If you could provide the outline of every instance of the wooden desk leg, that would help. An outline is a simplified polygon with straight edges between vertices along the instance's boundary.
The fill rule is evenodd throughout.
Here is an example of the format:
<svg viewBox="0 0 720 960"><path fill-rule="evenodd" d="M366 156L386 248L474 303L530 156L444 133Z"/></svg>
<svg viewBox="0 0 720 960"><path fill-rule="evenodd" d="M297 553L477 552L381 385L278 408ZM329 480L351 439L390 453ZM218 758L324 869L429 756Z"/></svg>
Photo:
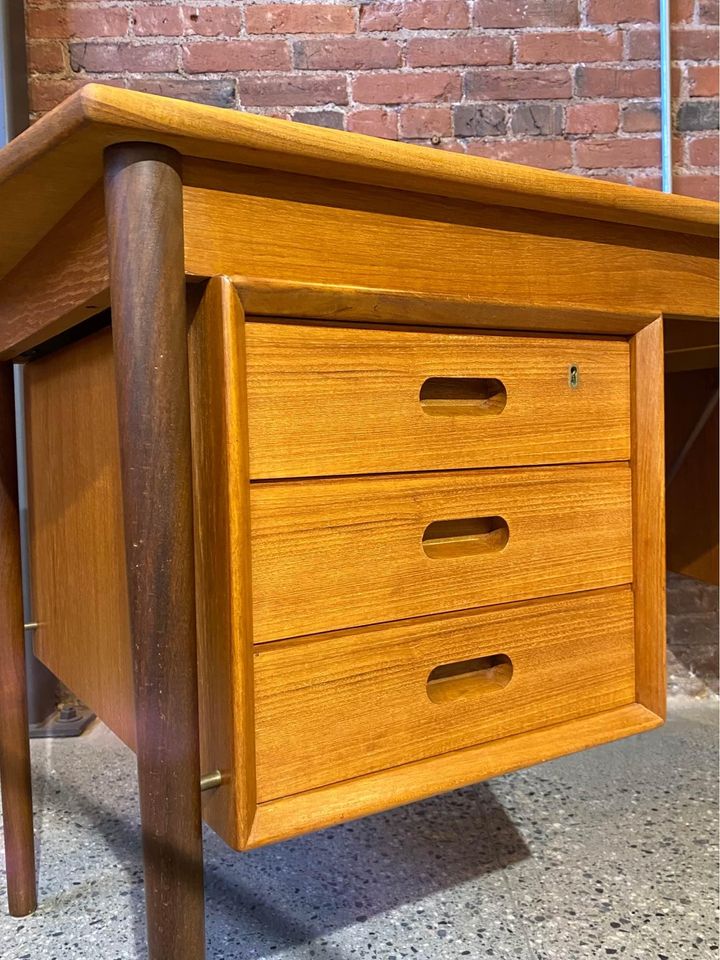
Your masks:
<svg viewBox="0 0 720 960"><path fill-rule="evenodd" d="M0 781L2 796L9 911L14 916L24 916L33 912L37 906L35 867L24 641L17 477L13 372L11 363L0 364Z"/></svg>
<svg viewBox="0 0 720 960"><path fill-rule="evenodd" d="M111 282L111 305L117 389L126 556L134 671L137 753L144 856L149 960L199 960L205 956L195 615L190 420L181 178L177 153L165 147L136 143L112 145L105 154L105 188Z"/></svg>

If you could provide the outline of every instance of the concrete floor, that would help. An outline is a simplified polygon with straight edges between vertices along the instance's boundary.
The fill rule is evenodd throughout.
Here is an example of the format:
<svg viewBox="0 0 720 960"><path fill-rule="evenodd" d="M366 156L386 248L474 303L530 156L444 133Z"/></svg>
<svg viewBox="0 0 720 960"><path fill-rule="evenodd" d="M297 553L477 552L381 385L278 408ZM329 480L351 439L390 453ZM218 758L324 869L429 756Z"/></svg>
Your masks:
<svg viewBox="0 0 720 960"><path fill-rule="evenodd" d="M615 956L633 960L709 960L717 956L717 698L674 697L669 723L662 729L387 813L244 855L233 854L209 830L206 835L208 955L213 960L274 958L332 960L441 960L464 957L506 960L581 960ZM133 960L145 957L143 903L133 755L100 724L81 740L33 742L40 876L40 908L34 916L18 921L0 912L0 956L5 960Z"/></svg>
<svg viewBox="0 0 720 960"><path fill-rule="evenodd" d="M463 957L503 960L714 960L718 958L717 807L718 706L717 685L717 589L683 577L670 577L668 593L669 722L661 729L390 812L240 856L206 831L208 960L452 960ZM146 957L142 879L134 756L105 728L97 723L82 739L32 742L41 906L31 918L12 920L5 911L4 873L0 873L0 960L141 960Z"/></svg>

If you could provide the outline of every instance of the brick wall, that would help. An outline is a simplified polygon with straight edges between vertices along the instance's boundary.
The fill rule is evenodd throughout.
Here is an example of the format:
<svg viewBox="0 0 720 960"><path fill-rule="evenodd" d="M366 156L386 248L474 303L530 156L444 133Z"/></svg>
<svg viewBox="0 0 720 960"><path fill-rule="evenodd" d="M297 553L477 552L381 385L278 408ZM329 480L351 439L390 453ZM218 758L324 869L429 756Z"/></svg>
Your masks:
<svg viewBox="0 0 720 960"><path fill-rule="evenodd" d="M31 102L35 116L43 113L84 82L91 80L311 123L653 187L659 187L658 0L424 0L352 2L244 2L212 0L197 6L166 0L162 2L27 0L27 15ZM718 0L673 0L675 191L698 196L717 196L718 140Z"/></svg>

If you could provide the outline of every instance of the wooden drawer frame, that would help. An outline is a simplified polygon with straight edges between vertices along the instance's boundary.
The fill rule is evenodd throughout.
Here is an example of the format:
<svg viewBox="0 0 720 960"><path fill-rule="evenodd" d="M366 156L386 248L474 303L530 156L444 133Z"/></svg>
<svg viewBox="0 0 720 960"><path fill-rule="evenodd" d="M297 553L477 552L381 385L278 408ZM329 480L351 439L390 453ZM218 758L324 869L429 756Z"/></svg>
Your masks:
<svg viewBox="0 0 720 960"><path fill-rule="evenodd" d="M349 780L360 781L371 774L561 724L634 702L634 618L632 588L620 586L396 621L254 646L256 778L260 804ZM447 677L441 666L460 662L478 668L476 674ZM429 681L438 666L445 679L432 685ZM476 658L491 658L492 662L472 663Z"/></svg>
<svg viewBox="0 0 720 960"><path fill-rule="evenodd" d="M251 483L250 495L253 626L253 642L257 644L380 623L628 583L632 580L632 508L631 471L626 461L617 462L420 473ZM465 516L468 510L508 523L507 541L482 557L473 553L460 556L455 542L452 557L430 557L422 547L422 535L438 520Z"/></svg>
<svg viewBox="0 0 720 960"><path fill-rule="evenodd" d="M246 328L250 470L251 480L400 473L628 460L630 452L629 345L616 337L598 339L523 332L478 337L469 329L414 327L409 325L320 323L255 318ZM441 394L467 378L485 378L485 388L496 393L483 404L442 402L422 397L422 390L434 383ZM571 366L579 369L579 389L569 388Z"/></svg>
<svg viewBox="0 0 720 960"><path fill-rule="evenodd" d="M234 791L220 791L205 801L204 813L209 822L238 849L250 848L381 810L624 736L650 729L662 723L665 715L665 578L664 565L662 319L656 319L640 329L629 330L631 351L631 457L633 513L633 585L635 609L636 702L606 712L394 768L366 776L260 804L256 804L252 728L252 646L242 639L249 635L252 603L249 570L232 565L233 544L244 543L243 557L250 557L248 445L230 444L231 437L248 437L244 411L243 320L262 304L267 315L309 316L323 291L304 292L278 285L273 293L220 276L209 281L191 326L192 387L207 413L204 424L213 424L212 450L234 450L232 457L196 457L196 509L199 520L199 539L219 545L226 553L218 568L236 572L225 586L227 605L212 612L199 631L201 707L205 714L203 748L205 767L223 769L234 763L237 778L243 779ZM437 316L433 306L414 299L408 304L379 298L381 320L399 322ZM332 314L358 320L367 315L366 297L348 291L331 305ZM233 706L218 701L217 688L205 671L224 676L233 663L240 679L227 694L236 698ZM233 739L221 744L213 733L233 711L238 718ZM206 510L202 490L227 490L227 502L219 509ZM203 445L201 423L194 423L196 443ZM523 307L517 306L517 325L522 327ZM234 637L234 649L228 652L225 637ZM599 317L597 334L605 332ZM210 589L210 579L198 592ZM474 325L490 326L492 319ZM618 318L607 318L613 327Z"/></svg>
<svg viewBox="0 0 720 960"><path fill-rule="evenodd" d="M318 313L318 290L306 294L281 285L269 293L267 287L216 276L205 285L189 286L191 383L193 443L201 751L203 771L221 770L226 782L218 789L204 794L203 816L229 844L239 849L253 847L390 807L605 741L649 729L663 721L665 700L662 394L662 321L658 319L637 330L637 317L629 330L631 367L632 485L636 687L635 703L533 732L528 732L265 803L255 802L253 668L248 436L245 393L243 301L272 315ZM84 534L96 538L92 547L104 606L88 615L77 597L67 596L55 614L59 625L41 625L36 638L37 653L130 744L135 743L125 586L121 562L123 537L117 460L116 415L110 342L106 331L64 349L60 360L66 408L56 409L56 398L46 395L42 369L54 363L53 355L27 368L31 481L36 502L54 504L33 462L42 456L44 438L34 430L35 419L62 417L71 422L83 408L94 411L90 428L101 449L90 450L96 466L78 464L87 474L104 465L98 488L81 506L88 518ZM417 299L407 302L378 297L378 313L384 323L437 318L436 305ZM52 562L37 529L47 520L33 510L33 574L40 585L52 578ZM356 321L366 316L366 297L344 292L331 309ZM492 328L495 312L470 311L470 326ZM56 491L60 502L82 486L82 476L64 478L65 488ZM93 638L101 631L106 639L103 660L93 650ZM527 322L525 307L516 306L517 326ZM604 318L598 317L591 330L602 335ZM617 316L606 319L616 336ZM560 312L569 328L573 319Z"/></svg>

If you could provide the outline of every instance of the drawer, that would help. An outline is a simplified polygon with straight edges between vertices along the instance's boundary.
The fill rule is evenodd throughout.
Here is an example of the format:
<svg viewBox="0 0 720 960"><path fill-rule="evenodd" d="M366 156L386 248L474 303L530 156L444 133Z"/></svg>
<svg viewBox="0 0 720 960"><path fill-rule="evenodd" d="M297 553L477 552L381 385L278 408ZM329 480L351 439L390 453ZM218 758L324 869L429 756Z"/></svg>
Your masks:
<svg viewBox="0 0 720 960"><path fill-rule="evenodd" d="M384 621L626 583L632 580L631 480L627 463L400 475L382 477L251 483L250 495L254 641L259 642Z"/></svg>
<svg viewBox="0 0 720 960"><path fill-rule="evenodd" d="M634 701L633 602L631 588L620 588L389 624L324 636L279 642L255 648L256 753L258 800L264 801L594 713Z"/></svg>
<svg viewBox="0 0 720 960"><path fill-rule="evenodd" d="M247 380L251 478L274 478L619 460L629 458L629 346L622 341L401 329L388 330L269 322L246 323Z"/></svg>

